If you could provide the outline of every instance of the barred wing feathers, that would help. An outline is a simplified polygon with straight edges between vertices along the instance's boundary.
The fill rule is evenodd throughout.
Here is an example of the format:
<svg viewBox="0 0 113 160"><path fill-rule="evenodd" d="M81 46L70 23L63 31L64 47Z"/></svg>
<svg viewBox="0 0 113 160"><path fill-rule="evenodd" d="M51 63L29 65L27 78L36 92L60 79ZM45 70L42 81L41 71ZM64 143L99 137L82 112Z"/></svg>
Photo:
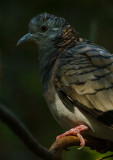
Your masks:
<svg viewBox="0 0 113 160"><path fill-rule="evenodd" d="M60 98L64 103L64 97L60 96L62 92L70 102L77 105L77 107L82 109L84 110L99 120L106 124L110 126L113 126L113 56L105 49L96 45L83 42L72 48L68 49L59 59L59 65L58 63L56 74L54 79L54 83Z"/></svg>

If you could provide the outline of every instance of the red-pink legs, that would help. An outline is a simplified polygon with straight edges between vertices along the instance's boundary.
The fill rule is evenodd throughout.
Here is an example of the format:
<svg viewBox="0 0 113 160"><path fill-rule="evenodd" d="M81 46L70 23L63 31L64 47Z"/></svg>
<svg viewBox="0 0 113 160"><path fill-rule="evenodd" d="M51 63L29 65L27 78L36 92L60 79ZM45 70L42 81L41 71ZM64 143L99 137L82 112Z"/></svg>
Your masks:
<svg viewBox="0 0 113 160"><path fill-rule="evenodd" d="M85 141L80 132L83 131L87 130L88 128L88 126L84 125L80 125L76 127L71 129L68 131L67 131L64 133L56 137L56 141L57 140L63 137L68 136L72 136L70 135L75 136L76 134L76 137L77 135L80 140L80 146L82 146L78 149L80 149L85 146Z"/></svg>

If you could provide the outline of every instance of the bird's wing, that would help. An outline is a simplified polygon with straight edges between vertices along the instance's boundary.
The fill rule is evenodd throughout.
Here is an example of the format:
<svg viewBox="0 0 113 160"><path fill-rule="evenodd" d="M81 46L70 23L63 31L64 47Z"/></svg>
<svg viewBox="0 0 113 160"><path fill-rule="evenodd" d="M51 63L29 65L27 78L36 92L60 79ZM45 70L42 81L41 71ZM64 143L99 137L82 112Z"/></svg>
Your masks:
<svg viewBox="0 0 113 160"><path fill-rule="evenodd" d="M97 46L93 44L81 43L75 47L67 50L60 58L59 56L59 61L55 75L54 82L55 87L62 101L65 105L67 107L72 110L75 103L80 109L82 109L104 123L112 127L113 127L113 57L108 51L101 47Z"/></svg>

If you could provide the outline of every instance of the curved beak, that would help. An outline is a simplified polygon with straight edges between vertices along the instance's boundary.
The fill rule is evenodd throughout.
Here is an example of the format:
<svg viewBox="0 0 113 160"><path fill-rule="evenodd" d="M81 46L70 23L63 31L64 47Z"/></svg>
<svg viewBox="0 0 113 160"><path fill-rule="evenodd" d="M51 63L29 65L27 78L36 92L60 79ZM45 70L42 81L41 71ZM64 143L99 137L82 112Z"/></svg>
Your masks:
<svg viewBox="0 0 113 160"><path fill-rule="evenodd" d="M18 47L21 43L31 40L35 40L35 35L30 33L27 33L27 34L22 37L22 38L18 40L17 45Z"/></svg>

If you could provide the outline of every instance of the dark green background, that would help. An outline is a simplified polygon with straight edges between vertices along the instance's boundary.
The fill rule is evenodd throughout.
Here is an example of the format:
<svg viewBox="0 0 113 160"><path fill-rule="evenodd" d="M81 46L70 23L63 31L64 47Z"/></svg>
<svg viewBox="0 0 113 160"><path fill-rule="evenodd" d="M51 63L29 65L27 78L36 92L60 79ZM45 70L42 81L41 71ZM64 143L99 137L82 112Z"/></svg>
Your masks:
<svg viewBox="0 0 113 160"><path fill-rule="evenodd" d="M80 36L89 39L94 42L106 48L113 53L113 1L111 0L72 0L17 0L1 0L0 3L0 101L11 109L26 125L33 134L39 141L42 144L47 147L49 147L55 139L56 136L64 131L57 123L52 116L44 100L42 95L37 62L38 58L38 54L36 45L30 42L23 44L19 47L16 47L17 40L22 36L27 33L27 27L30 19L34 16L39 13L46 12L59 16L66 18L69 23L73 25L80 34ZM10 129L1 122L0 123L0 160L34 160L39 159L33 155L18 138L14 135ZM85 149L78 150L77 147L73 147L70 152L64 152L63 155L65 160L94 160L99 157L101 157L101 155L94 151L90 151L89 149Z"/></svg>

